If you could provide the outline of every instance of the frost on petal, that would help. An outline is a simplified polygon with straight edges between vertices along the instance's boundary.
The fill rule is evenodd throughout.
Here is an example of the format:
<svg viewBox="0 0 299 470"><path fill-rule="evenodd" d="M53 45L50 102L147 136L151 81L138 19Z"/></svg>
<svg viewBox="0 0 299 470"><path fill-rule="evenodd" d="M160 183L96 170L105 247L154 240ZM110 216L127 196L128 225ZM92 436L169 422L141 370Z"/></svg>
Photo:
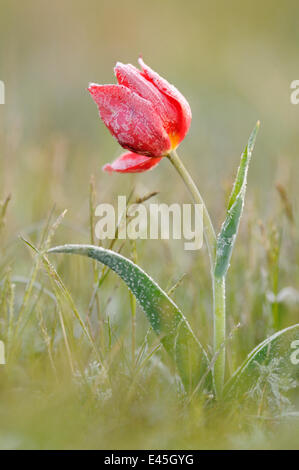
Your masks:
<svg viewBox="0 0 299 470"><path fill-rule="evenodd" d="M190 105L182 94L172 85L163 78L157 73L144 63L141 57L138 61L142 71L142 75L149 81L154 84L157 89L162 93L169 98L171 102L175 105L179 113L179 118L173 131L173 134L178 136L178 143L182 141L186 135L189 129L191 122L192 115Z"/></svg>
<svg viewBox="0 0 299 470"><path fill-rule="evenodd" d="M132 65L130 64L123 64L118 62L115 67L114 71L119 84L127 87L143 98L151 102L154 109L161 118L162 119L164 127L168 132L172 126L174 128L179 118L179 113L177 107L152 83L143 76L142 72Z"/></svg>
<svg viewBox="0 0 299 470"><path fill-rule="evenodd" d="M128 152L123 154L110 164L103 165L103 171L109 172L132 173L138 173L142 172L147 171L155 167L160 161L162 157L154 158L145 156L131 152Z"/></svg>
<svg viewBox="0 0 299 470"><path fill-rule="evenodd" d="M105 124L108 128L113 136L117 139L121 146L134 152L153 157L159 157L165 155L170 150L171 146L170 140L165 130L161 119L154 109L151 103L132 91L128 88L122 85L101 85L91 84L88 89L99 108L100 115Z"/></svg>

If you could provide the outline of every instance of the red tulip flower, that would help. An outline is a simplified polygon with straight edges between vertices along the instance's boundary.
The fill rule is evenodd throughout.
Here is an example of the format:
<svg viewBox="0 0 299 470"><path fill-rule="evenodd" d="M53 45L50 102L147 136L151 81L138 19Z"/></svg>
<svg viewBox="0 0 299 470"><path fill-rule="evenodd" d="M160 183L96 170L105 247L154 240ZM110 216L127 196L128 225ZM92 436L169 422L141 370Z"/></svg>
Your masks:
<svg viewBox="0 0 299 470"><path fill-rule="evenodd" d="M100 117L121 146L130 151L123 154L112 163L104 165L103 170L127 173L131 173L147 171L157 165L161 159L178 146L188 132L191 121L191 110L187 101L178 90L146 65L140 57L139 62L141 70L129 64L116 63L115 72L118 84L106 85L90 84L88 89L99 108Z"/></svg>

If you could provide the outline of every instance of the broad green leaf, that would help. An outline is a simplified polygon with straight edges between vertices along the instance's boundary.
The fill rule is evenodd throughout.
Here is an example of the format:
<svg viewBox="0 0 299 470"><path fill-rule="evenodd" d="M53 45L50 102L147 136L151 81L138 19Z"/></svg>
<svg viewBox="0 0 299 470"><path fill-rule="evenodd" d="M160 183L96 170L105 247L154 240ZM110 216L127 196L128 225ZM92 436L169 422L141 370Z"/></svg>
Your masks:
<svg viewBox="0 0 299 470"><path fill-rule="evenodd" d="M299 386L299 323L278 332L265 340L253 350L227 383L225 387L225 396L233 398L246 398L248 395L263 377L261 377L264 372L266 381L267 378L276 387L275 391L279 392L279 380L284 381L284 386L286 379L291 380ZM277 383L272 382L275 378Z"/></svg>
<svg viewBox="0 0 299 470"><path fill-rule="evenodd" d="M246 189L248 169L257 134L259 127L259 121L250 136L248 143L241 157L241 161L229 201L226 218L221 228L221 230L217 238L216 258L215 271L215 276L219 278L225 276L228 269L233 248L235 241L244 204Z"/></svg>
<svg viewBox="0 0 299 470"><path fill-rule="evenodd" d="M148 274L135 264L121 255L112 251L91 245L65 245L51 248L47 253L62 253L79 254L96 260L107 266L121 277L138 301L146 315L153 329L160 338L163 345L173 360L186 390L190 392L194 390L200 379L208 367L208 361L207 356L203 348L195 336L188 322L177 306Z"/></svg>

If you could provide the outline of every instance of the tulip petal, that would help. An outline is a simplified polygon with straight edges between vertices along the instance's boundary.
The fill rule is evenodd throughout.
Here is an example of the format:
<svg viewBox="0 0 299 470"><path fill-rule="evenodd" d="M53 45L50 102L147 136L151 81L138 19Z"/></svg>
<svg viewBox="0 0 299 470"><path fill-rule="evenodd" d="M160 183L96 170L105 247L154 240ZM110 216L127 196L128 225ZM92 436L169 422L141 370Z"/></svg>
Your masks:
<svg viewBox="0 0 299 470"><path fill-rule="evenodd" d="M138 95L125 86L119 85L103 85L91 84L88 89L97 105L102 119L112 134L118 141L122 147L135 152L152 157L160 157L167 154L171 147L171 143L160 117L155 111L151 103Z"/></svg>
<svg viewBox="0 0 299 470"><path fill-rule="evenodd" d="M142 172L147 171L155 167L160 161L163 157L154 158L145 156L131 152L128 152L123 154L110 164L103 165L103 171L109 172L132 173L138 173Z"/></svg>
<svg viewBox="0 0 299 470"><path fill-rule="evenodd" d="M169 127L178 121L179 115L177 108L168 98L155 87L155 85L145 78L140 70L130 64L123 64L118 62L115 67L114 71L119 84L127 87L143 98L151 102L155 110L160 116L167 131Z"/></svg>
<svg viewBox="0 0 299 470"><path fill-rule="evenodd" d="M192 115L191 110L189 104L185 98L174 86L169 83L157 73L144 63L143 59L139 58L138 62L142 70L142 73L145 78L155 85L156 88L162 93L171 99L179 111L180 117L179 121L175 130L178 138L178 143L181 142L186 135L189 129L191 122Z"/></svg>

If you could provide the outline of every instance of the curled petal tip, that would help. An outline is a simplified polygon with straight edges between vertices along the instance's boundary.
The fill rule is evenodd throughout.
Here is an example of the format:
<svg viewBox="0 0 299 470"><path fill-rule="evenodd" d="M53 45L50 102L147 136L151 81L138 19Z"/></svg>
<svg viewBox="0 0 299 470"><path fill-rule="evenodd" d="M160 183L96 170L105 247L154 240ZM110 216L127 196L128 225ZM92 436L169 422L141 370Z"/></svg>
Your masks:
<svg viewBox="0 0 299 470"><path fill-rule="evenodd" d="M114 73L116 76L117 72L118 69L123 67L124 65L122 62L118 61L117 61L115 66L114 69Z"/></svg>
<svg viewBox="0 0 299 470"><path fill-rule="evenodd" d="M92 96L96 91L97 89L101 88L101 85L94 83L89 83L89 85L87 89Z"/></svg>
<svg viewBox="0 0 299 470"><path fill-rule="evenodd" d="M113 170L110 164L106 164L102 166L102 171L111 173Z"/></svg>
<svg viewBox="0 0 299 470"><path fill-rule="evenodd" d="M97 86L101 86L93 82L90 82L88 86L88 90L90 90L94 87Z"/></svg>
<svg viewBox="0 0 299 470"><path fill-rule="evenodd" d="M143 57L141 53L138 58L138 62L141 68L143 68L144 64Z"/></svg>

